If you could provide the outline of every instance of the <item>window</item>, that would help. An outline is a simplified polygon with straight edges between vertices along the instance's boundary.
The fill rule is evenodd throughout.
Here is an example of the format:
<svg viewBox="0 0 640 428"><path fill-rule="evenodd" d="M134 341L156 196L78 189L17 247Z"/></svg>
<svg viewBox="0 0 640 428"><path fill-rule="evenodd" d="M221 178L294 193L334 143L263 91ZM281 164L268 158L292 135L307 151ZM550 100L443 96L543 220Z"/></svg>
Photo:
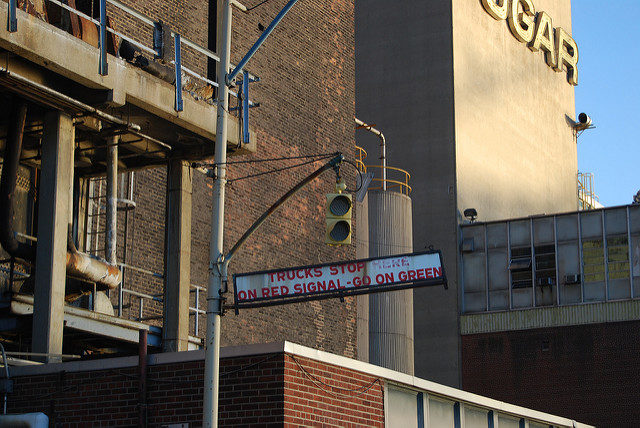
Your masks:
<svg viewBox="0 0 640 428"><path fill-rule="evenodd" d="M620 236L616 237L607 237L608 271L609 279L625 279L629 278L629 260L628 241L627 236Z"/></svg>
<svg viewBox="0 0 640 428"><path fill-rule="evenodd" d="M509 268L511 275L511 283L513 289L531 287L533 276L531 251L531 247L516 247L511 249L511 258ZM535 275L537 287L556 285L556 280L555 245L541 245L534 247L535 259Z"/></svg>
<svg viewBox="0 0 640 428"><path fill-rule="evenodd" d="M583 240L582 247L584 278L584 282L595 282L604 281L604 275L605 271L604 264L604 258L603 239L593 239L591 240Z"/></svg>
<svg viewBox="0 0 640 428"><path fill-rule="evenodd" d="M512 288L524 288L532 286L531 255L531 247L521 247L519 248L511 248L511 259L509 265L509 269L511 272L511 282Z"/></svg>

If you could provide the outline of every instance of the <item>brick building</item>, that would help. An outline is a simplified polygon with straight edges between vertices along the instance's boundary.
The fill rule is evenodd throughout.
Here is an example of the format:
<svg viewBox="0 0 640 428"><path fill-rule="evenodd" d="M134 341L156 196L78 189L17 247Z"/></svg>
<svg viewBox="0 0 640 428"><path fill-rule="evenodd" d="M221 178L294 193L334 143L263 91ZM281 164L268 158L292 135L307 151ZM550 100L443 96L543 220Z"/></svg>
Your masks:
<svg viewBox="0 0 640 428"><path fill-rule="evenodd" d="M465 426L469 428L494 426L565 427L588 427L572 420L489 399L387 369L287 342L223 348L221 362L220 423L231 426L305 426L350 427L413 426L438 428L448 426ZM141 407L147 409L147 420L150 426L168 426L172 424L197 425L201 422L203 359L203 351L151 355L146 374L141 376L136 357L126 357L96 361L75 362L14 369L17 398L9 401L10 412L47 412L51 423L72 427L86 426L88 422L95 426L133 426L139 420ZM146 378L148 392L145 398L144 406L140 406L139 379Z"/></svg>
<svg viewBox="0 0 640 428"><path fill-rule="evenodd" d="M251 100L261 104L250 113L251 144L240 144L238 119L233 117L229 140L229 158L224 247L228 250L265 209L322 162L312 162L297 168L248 179L243 177L308 161L304 156L341 152L353 160L354 146L354 83L353 0L326 3L317 1L300 2L287 16L249 64L250 72L262 80L251 85ZM116 320L85 296L72 302L73 311L95 308L106 315L100 318L132 330L151 329L150 345L159 348L164 304L162 296L167 280L165 248L168 243L166 224L175 214L169 211L167 165L180 160L206 162L211 156L215 109L211 88L188 71L213 78L216 62L192 46L215 49L216 27L216 0L169 4L163 1L107 3L109 26L138 44L152 47L153 30L145 21L161 21L182 38L182 51L184 112L173 111L173 98L164 98L168 105L153 105L148 101L139 101L125 89L125 102L103 101L93 104L116 117L137 123L143 131L173 146L171 154L155 160L152 155L134 165L122 143L118 185L119 210L117 216L117 263L124 263L122 289L111 289L109 297ZM326 174L301 191L267 221L234 258L229 273L317 263L355 258L355 246L331 247L324 245L324 194L334 191L334 176ZM251 309L223 317L222 345L257 343L286 339L349 357L356 357L355 301L348 298L343 302L332 300L265 309ZM200 169L184 167L188 172L191 244L180 251L190 256L190 283L196 286L189 293L190 347L198 347L205 332L203 318L208 273L212 191L212 181ZM94 162L90 172L79 167L80 130L76 134L76 204L84 208L84 228L76 236L78 249L99 257L105 257L105 170ZM25 33L51 32L66 45L92 53L85 61L95 61L98 50L71 36L73 25L64 26L65 11L55 4L46 4L47 17L39 19L18 9L18 31L2 33L5 54L20 59L12 51L30 50L20 38ZM232 62L240 59L283 5L270 1L246 13L234 11ZM90 76L78 77L78 71L57 51L48 59L36 48L26 56L42 76L72 80L73 94L85 85L118 93L93 68ZM23 323L32 311L28 288L9 285L9 260L6 256L2 280L4 288L25 296L24 302L9 305L9 318L15 318L18 304L21 329L16 330L16 351L30 351L31 329ZM137 47L138 63L108 56L110 76L131 71L145 58L153 63L152 55ZM64 353L113 352L113 342L88 346L87 337L80 341L64 341ZM134 71L145 86L153 84L170 93L171 85L141 71ZM99 2L77 1L75 6L89 17L99 18ZM171 37L165 62L156 61L172 73L173 41ZM252 160L300 156L304 158L268 163L251 163ZM355 182L355 171L347 166L341 170L351 187ZM37 236L36 227L25 226L18 232ZM192 123L173 125L173 121L188 120L200 114ZM27 124L38 119L27 115ZM25 165L34 171L41 165ZM128 352L126 342L119 352ZM9 98L10 88L2 93ZM123 336L110 338L121 342ZM30 273L28 264L22 272Z"/></svg>

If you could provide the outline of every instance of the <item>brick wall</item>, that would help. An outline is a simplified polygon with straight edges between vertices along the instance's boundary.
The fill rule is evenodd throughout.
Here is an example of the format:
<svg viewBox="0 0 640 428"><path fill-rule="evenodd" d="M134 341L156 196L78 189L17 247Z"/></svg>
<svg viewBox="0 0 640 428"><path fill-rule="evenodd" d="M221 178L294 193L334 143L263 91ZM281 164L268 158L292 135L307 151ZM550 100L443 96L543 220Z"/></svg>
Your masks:
<svg viewBox="0 0 640 428"><path fill-rule="evenodd" d="M565 327L462 336L462 371L463 389L515 404L575 419L585 423L598 426L635 427L640 423L640 395L636 392L640 377L640 321Z"/></svg>
<svg viewBox="0 0 640 428"><path fill-rule="evenodd" d="M284 353L259 355L221 359L220 420L222 426L263 426L267 425L344 427L353 426L384 426L382 381L374 377L326 363ZM138 374L136 367L104 370L16 377L14 393L8 398L9 413L42 411L50 417L51 426L79 427L90 426L136 426L138 419ZM203 360L155 365L149 365L147 405L149 426L177 423L187 423L198 427L202 422Z"/></svg>
<svg viewBox="0 0 640 428"><path fill-rule="evenodd" d="M297 3L248 65L248 69L263 80L252 85L252 99L261 103L261 108L251 109L251 127L255 130L258 150L254 156L233 157L230 161L326 153L341 151L352 160L354 156L354 57L353 0L310 0ZM297 194L290 202L271 217L236 256L230 266L230 273L327 262L355 258L355 245L338 249L324 245L324 194L333 191L333 173L327 173ZM337 300L297 304L285 307L245 310L238 316L229 313L223 320L222 345L290 340L312 347L352 357L356 355L355 300L349 297L343 304ZM263 211L301 179L319 166L320 162L284 172L249 180L233 181L250 174L295 163L230 165L228 171L225 235L225 249L229 249L249 226ZM158 168L137 173L134 196L137 205L129 231L128 263L156 272L162 272L164 228L165 169ZM162 19L179 32L202 45L207 43L208 2L150 0L145 3L128 1L129 5L154 19ZM212 180L194 171L191 265L192 283L203 286L207 284ZM266 26L282 7L282 2L269 2L246 14L234 11L232 61L237 62L260 35L259 24ZM114 19L114 27L150 45L150 29L110 8L109 13ZM162 293L162 283L146 275L129 272L127 277L128 287L151 294ZM204 63L196 61L186 53L185 64L206 75ZM131 298L127 317L137 317L138 298ZM352 188L356 175L349 165L342 172ZM144 315L157 315L163 313L159 305L150 304ZM201 321L199 335L204 335L205 323ZM203 293L200 308L205 309L205 297Z"/></svg>
<svg viewBox="0 0 640 428"><path fill-rule="evenodd" d="M384 426L384 414L383 401L384 393L382 381L378 378L351 370L302 357L287 354L285 361L285 403L284 410L286 426L323 426L348 427L365 426L369 427Z"/></svg>

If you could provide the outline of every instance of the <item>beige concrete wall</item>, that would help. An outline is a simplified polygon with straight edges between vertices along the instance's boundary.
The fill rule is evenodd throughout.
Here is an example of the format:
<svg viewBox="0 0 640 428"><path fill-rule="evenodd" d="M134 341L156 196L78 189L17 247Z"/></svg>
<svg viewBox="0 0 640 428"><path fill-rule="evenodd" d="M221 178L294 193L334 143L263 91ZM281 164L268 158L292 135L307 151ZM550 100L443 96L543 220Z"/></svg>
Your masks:
<svg viewBox="0 0 640 428"><path fill-rule="evenodd" d="M566 117L575 118L574 89L567 81L566 72L557 72L547 65L542 51L534 52L513 36L506 21L497 21L486 12L480 0L453 0L454 93L455 102L456 164L459 213L471 206L478 210L480 220L492 220L577 209L576 183L577 153L572 128ZM545 11L553 20L553 27L560 26L571 33L571 3L566 0L532 0L537 11Z"/></svg>
<svg viewBox="0 0 640 428"><path fill-rule="evenodd" d="M574 91L564 73L557 73L545 63L542 52L534 53L512 35L506 21L496 21L484 9L480 0L422 1L370 0L356 3L356 115L383 131L388 141L388 165L404 168L411 172L414 250L419 251L430 245L442 250L450 289L434 288L417 289L414 294L415 372L417 376L454 386L460 386L459 290L457 286L457 224L465 207L475 207L483 220L497 219L577 209L576 186L577 156L571 128L566 116L574 119ZM570 2L565 0L533 0L536 9L546 11L554 21L553 25L571 31ZM359 130L356 141L369 151L371 164L378 158L378 139Z"/></svg>
<svg viewBox="0 0 640 428"><path fill-rule="evenodd" d="M384 131L388 145L388 165L407 169L411 174L413 209L413 247L417 252L431 245L442 250L446 272L455 272L456 244L454 145L451 3L444 1L369 0L356 2L356 116ZM416 289L414 293L415 371L416 376L453 386L459 386L459 360L452 357L459 355L457 313L457 298L455 275L451 275L449 291L439 287ZM359 130L355 140L369 151L368 164L379 163L378 138Z"/></svg>

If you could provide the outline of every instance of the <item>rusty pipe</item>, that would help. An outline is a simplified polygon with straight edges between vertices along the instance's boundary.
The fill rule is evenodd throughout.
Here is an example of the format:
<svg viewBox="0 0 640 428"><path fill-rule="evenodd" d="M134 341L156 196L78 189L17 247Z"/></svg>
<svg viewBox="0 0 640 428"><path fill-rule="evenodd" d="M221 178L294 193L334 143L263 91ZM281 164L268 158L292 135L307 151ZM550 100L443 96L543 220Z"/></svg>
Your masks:
<svg viewBox="0 0 640 428"><path fill-rule="evenodd" d="M119 268L100 260L95 259L84 253L79 252L75 253L68 250L67 255L67 264L66 268L67 274L74 276L83 278L110 289L116 289L122 280L122 274Z"/></svg>
<svg viewBox="0 0 640 428"><path fill-rule="evenodd" d="M67 262L66 267L67 274L88 280L108 289L116 289L122 280L122 271L115 265L93 257L77 250L73 241L71 233L68 237Z"/></svg>
<svg viewBox="0 0 640 428"><path fill-rule="evenodd" d="M13 199L15 192L19 162L22 149L22 139L28 106L24 100L18 100L12 109L9 123L10 127L5 150L0 187L0 244L11 256L33 262L36 256L36 245L25 244L17 241L13 228L14 208ZM122 275L117 266L92 258L88 255L77 251L72 239L68 239L67 273L99 284L108 288L116 288L122 279Z"/></svg>
<svg viewBox="0 0 640 428"><path fill-rule="evenodd" d="M14 214L14 200L20 157L22 150L23 135L27 112L27 103L23 100L14 100L8 123L9 127L4 156L0 186L0 243L6 252L14 257L30 261L35 260L35 246L19 242L15 236L13 225Z"/></svg>

